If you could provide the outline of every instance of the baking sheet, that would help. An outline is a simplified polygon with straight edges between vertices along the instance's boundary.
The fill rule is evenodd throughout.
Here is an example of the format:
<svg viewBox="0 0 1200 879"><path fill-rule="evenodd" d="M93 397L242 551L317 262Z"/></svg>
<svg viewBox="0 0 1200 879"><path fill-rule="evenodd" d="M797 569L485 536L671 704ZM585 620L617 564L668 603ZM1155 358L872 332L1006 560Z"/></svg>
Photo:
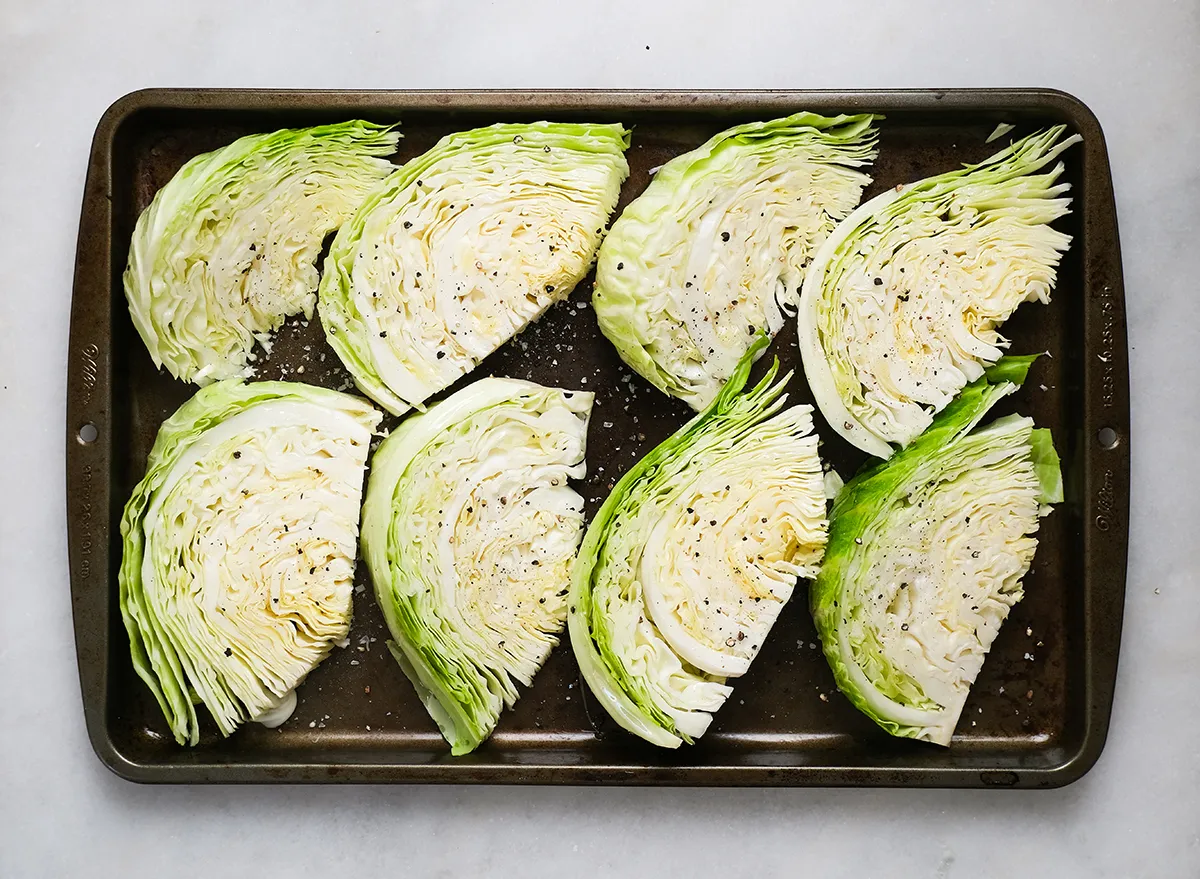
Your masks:
<svg viewBox="0 0 1200 879"><path fill-rule="evenodd" d="M121 98L101 119L93 144L81 218L72 316L66 432L68 532L77 649L88 734L101 760L121 776L140 781L379 781L783 785L1059 786L1078 778L1096 761L1106 736L1119 645L1127 542L1129 423L1123 288L1110 172L1100 126L1087 108L1069 95L1045 89L870 92L311 92L232 90L150 90ZM486 744L469 756L453 757L386 648L386 630L360 564L351 641L308 676L292 718L276 731L250 723L226 740L209 724L197 748L177 747L149 691L134 674L117 603L120 510L138 478L160 423L196 389L156 371L128 317L120 281L136 216L187 159L249 133L353 118L402 123L397 163L422 152L447 132L495 122L546 119L618 121L633 127L630 168L618 211L646 187L651 170L731 124L801 111L882 113L880 150L864 200L889 187L985 158L1001 146L984 142L999 121L1017 125L1012 137L1061 121L1085 140L1064 154L1073 212L1057 225L1074 238L1050 306L1025 305L1004 327L1014 353L1044 352L1022 390L999 406L996 415L1018 410L1052 431L1063 462L1067 501L1040 525L1038 554L1025 581L1026 592L990 651L949 749L887 736L838 693L819 647L802 584L754 664L699 744L674 751L659 750L623 732L590 700L567 644L561 646ZM583 494L592 513L621 474L691 415L625 368L595 324L589 275L573 294L454 387L493 373L596 392ZM258 376L346 388L349 381L318 325L295 318L286 324ZM794 402L811 402L790 322L769 351L795 372L789 391ZM863 459L818 417L823 456L848 478Z"/></svg>

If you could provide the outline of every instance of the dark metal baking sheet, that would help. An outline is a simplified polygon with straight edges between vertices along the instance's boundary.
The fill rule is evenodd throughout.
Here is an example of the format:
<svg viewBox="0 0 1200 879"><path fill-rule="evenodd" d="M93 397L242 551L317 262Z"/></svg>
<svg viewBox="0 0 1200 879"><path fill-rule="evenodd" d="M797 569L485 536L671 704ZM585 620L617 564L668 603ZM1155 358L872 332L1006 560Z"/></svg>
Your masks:
<svg viewBox="0 0 1200 879"><path fill-rule="evenodd" d="M1125 580L1129 465L1129 414L1124 302L1113 194L1103 133L1093 114L1078 100L1051 89L835 92L494 92L149 90L123 97L104 114L95 133L82 208L72 313L66 429L68 535L76 643L87 729L103 764L129 780L165 782L356 781L784 785L876 785L1054 787L1076 780L1096 762L1105 741L1116 673ZM185 160L246 133L358 117L403 124L397 162L423 151L446 132L494 122L546 118L621 121L635 129L621 207L646 187L651 169L731 124L800 110L886 113L869 196L887 187L984 158L997 148L984 142L998 121L1017 124L1016 134L1059 121L1083 135L1083 144L1064 154L1074 209L1060 227L1074 237L1051 306L1024 306L1006 326L1015 352L1049 351L1008 406L1051 428L1063 461L1068 499L1042 525L1039 548L1020 603L1001 632L973 689L952 747L945 749L887 736L838 694L818 646L802 585L760 655L698 746L658 750L617 729L589 699L568 647L560 647L491 740L472 755L453 759L385 646L386 631L368 589L357 594L350 648L336 651L301 687L294 717L276 731L249 724L226 741L209 725L196 749L176 747L147 688L134 676L117 605L120 509L141 473L159 423L195 389L156 372L128 317L120 280L136 215ZM689 412L628 372L595 326L589 276L570 298L482 364L468 380L495 373L596 392L584 495L592 512L621 472L687 419ZM259 375L340 386L347 380L315 320L308 325L289 320ZM824 454L847 476L863 457L818 420ZM771 349L796 374L792 399L810 402L790 325Z"/></svg>

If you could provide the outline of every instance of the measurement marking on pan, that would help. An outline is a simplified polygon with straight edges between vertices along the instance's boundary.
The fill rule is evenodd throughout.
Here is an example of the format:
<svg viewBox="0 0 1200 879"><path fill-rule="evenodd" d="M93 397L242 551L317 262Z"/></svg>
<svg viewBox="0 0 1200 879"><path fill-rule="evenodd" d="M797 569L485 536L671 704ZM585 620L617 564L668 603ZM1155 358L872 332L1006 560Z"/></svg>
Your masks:
<svg viewBox="0 0 1200 879"><path fill-rule="evenodd" d="M1115 366L1113 360L1113 349L1116 306L1110 286L1104 286L1101 292L1101 304L1102 322L1100 342L1102 346L1096 356L1101 363L1101 399L1104 408L1111 408L1114 402L1115 384Z"/></svg>
<svg viewBox="0 0 1200 879"><path fill-rule="evenodd" d="M86 578L90 576L91 552L93 547L92 534L92 521L93 517L92 504L89 500L84 500L80 506L79 529L80 577ZM82 468L82 487L81 495L85 498L91 498L92 491L93 467L89 463Z"/></svg>

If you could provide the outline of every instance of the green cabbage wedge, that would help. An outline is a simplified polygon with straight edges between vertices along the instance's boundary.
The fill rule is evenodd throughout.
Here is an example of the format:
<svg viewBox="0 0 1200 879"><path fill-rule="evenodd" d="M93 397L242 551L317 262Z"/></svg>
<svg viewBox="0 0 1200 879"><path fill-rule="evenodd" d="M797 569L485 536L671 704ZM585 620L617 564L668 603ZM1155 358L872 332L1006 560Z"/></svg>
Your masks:
<svg viewBox="0 0 1200 879"><path fill-rule="evenodd" d="M471 752L491 734L505 706L511 707L519 697L517 683L529 686L557 642L565 621L570 568L583 530L583 500L568 483L585 475L586 430L594 396L505 378L484 378L403 422L380 446L373 459L363 511L362 551L392 638L389 648L457 756Z"/></svg>
<svg viewBox="0 0 1200 879"><path fill-rule="evenodd" d="M650 453L619 481L590 524L572 573L568 620L571 643L583 677L602 706L625 729L654 744L672 748L700 738L732 690L725 680L746 673L799 578L816 575L826 540L826 501L810 406L784 408L786 377L775 383L778 362L758 385L743 395L751 364L769 341L761 334L710 406Z"/></svg>
<svg viewBox="0 0 1200 879"><path fill-rule="evenodd" d="M222 149L192 158L158 193L136 222L123 281L131 317L155 364L178 378L203 386L217 380L252 376L255 342L269 351L272 335L289 315L312 317L319 277L316 264L325 236L342 225L372 188L396 167L384 158L395 151L399 135L383 126L355 121L244 137Z"/></svg>
<svg viewBox="0 0 1200 879"><path fill-rule="evenodd" d="M1060 469L1049 431L1035 428L1031 419L1012 414L975 429L991 407L1023 381L1032 358L1005 358L964 389L920 437L890 459L861 472L844 486L831 510L829 542L822 568L810 592L811 607L825 652L839 687L860 710L893 735L949 745L971 687L1004 620L1023 594L1022 581L1034 557L1039 518L1063 498Z"/></svg>
<svg viewBox="0 0 1200 879"><path fill-rule="evenodd" d="M383 180L336 237L325 263L319 298L321 317L328 339L361 390L393 414L401 414L450 385L568 294L589 270L629 167L624 156L629 133L620 125L539 122L530 124L503 124L449 135Z"/></svg>
<svg viewBox="0 0 1200 879"><path fill-rule="evenodd" d="M876 135L871 115L824 117L808 112L779 119L736 126L719 134L700 147L670 161L659 170L646 190L624 210L600 249L593 302L601 329L629 366L665 393L682 399L699 412L710 404L761 330L773 337L797 306L806 269L815 251L837 224L855 208L870 177L858 170L874 158Z"/></svg>
<svg viewBox="0 0 1200 879"><path fill-rule="evenodd" d="M997 331L1022 302L1048 302L1056 279L1056 267L1071 238L1048 225L1068 213L1067 183L1058 183L1063 168L1061 161L1045 171L1079 136L1064 138L1060 125L1020 140L982 163L898 187L866 202L839 225L818 251L805 278L798 316L799 339L805 373L818 405L829 424L852 445L883 459L921 434L964 386L979 379L987 365L997 361L1009 343Z"/></svg>
<svg viewBox="0 0 1200 879"><path fill-rule="evenodd" d="M362 399L303 384L228 380L203 388L162 425L149 457L146 473L127 504L120 524L124 550L119 571L120 607L137 673L152 690L178 743L196 745L201 734L194 703L203 702L226 737L247 719L273 726L283 722L295 708L295 687L349 632L362 484L371 435L383 416Z"/></svg>

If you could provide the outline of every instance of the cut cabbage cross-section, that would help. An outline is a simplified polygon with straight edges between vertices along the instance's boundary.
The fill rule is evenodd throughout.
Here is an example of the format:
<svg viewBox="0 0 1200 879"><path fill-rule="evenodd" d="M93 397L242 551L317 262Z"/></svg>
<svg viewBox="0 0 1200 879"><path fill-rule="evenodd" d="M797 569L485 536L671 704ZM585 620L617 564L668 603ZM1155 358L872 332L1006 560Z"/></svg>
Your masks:
<svg viewBox="0 0 1200 879"><path fill-rule="evenodd" d="M882 459L918 436L965 385L980 378L986 366L998 360L1008 344L997 330L1023 302L1048 302L1056 279L1056 267L1071 238L1048 225L1068 213L1067 184L1057 182L1063 169L1061 162L1040 174L1080 137L1062 138L1064 127L1060 126L1027 137L980 164L897 187L865 203L839 225L816 254L805 280L798 315L800 345L806 377L826 421L850 443Z"/></svg>
<svg viewBox="0 0 1200 879"><path fill-rule="evenodd" d="M583 500L568 483L585 475L586 432L593 394L555 389L513 379L487 378L472 384L403 423L381 444L374 458L363 513L362 546L377 598L393 639L389 647L457 756L474 750L491 734L505 706L511 707L518 698L517 682L528 686L556 643L564 622L569 571L583 528Z"/></svg>
<svg viewBox="0 0 1200 879"><path fill-rule="evenodd" d="M382 415L362 399L307 385L279 382L248 383L231 379L202 389L161 426L144 475L126 506L121 524L124 551L119 572L120 604L136 671L153 692L178 743L196 745L201 730L193 702L204 702L224 736L248 719L274 726L286 719L295 704L295 687L348 634L362 484L370 438Z"/></svg>
<svg viewBox="0 0 1200 879"><path fill-rule="evenodd" d="M699 148L671 160L659 170L646 190L623 211L600 250L593 302L601 328L628 365L660 389L701 411L713 400L761 329L774 337L798 302L805 270L813 254L837 223L853 210L870 178L857 169L873 159L876 134L870 115L827 117L799 112L785 118L742 125L721 132Z"/></svg>
<svg viewBox="0 0 1200 879"><path fill-rule="evenodd" d="M573 289L590 268L628 168L624 154L629 135L621 125L543 123L503 124L449 135L424 154L413 159L380 184L335 239L326 262L320 292L320 313L329 341L361 389L391 413L401 414L454 382Z"/></svg>
<svg viewBox="0 0 1200 879"><path fill-rule="evenodd" d="M825 502L822 470L809 406L783 408L785 378L775 384L778 362L756 388L742 395L753 360L769 341L761 334L711 406L654 450L620 480L591 523L573 571L568 622L572 646L585 680L603 707L622 727L654 744L672 748L700 737L732 690L725 679L746 673L800 577L815 577L826 539Z"/></svg>
<svg viewBox="0 0 1200 879"><path fill-rule="evenodd" d="M990 408L1023 381L1032 358L1003 358L936 417L932 426L904 450L854 477L838 495L831 513L829 544L821 570L809 596L825 652L839 687L860 710L893 735L948 745L971 687L1004 620L1023 594L1022 581L1034 557L1039 518L1063 498L1059 464L1048 430L1034 429L1032 419L1011 415L974 430Z"/></svg>
<svg viewBox="0 0 1200 879"><path fill-rule="evenodd" d="M217 380L251 376L255 342L269 349L272 335L288 316L300 313L311 319L318 285L317 259L325 236L347 219L373 186L396 167L383 158L394 152L399 135L383 126L357 121L243 137L223 149L192 158L158 193L136 222L123 283L132 320L155 362L176 377L202 386Z"/></svg>

